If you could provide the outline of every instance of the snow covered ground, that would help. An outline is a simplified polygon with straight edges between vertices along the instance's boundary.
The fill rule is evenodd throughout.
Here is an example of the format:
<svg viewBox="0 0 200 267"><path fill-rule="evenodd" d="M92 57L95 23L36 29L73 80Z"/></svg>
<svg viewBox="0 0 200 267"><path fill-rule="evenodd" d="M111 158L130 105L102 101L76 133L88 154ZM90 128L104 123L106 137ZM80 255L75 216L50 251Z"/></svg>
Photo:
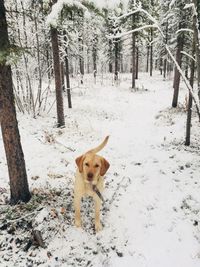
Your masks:
<svg viewBox="0 0 200 267"><path fill-rule="evenodd" d="M91 76L86 77L86 83L82 87L74 88L72 97L73 109L67 109L67 100L65 96L66 129L58 129L54 126L56 122L55 107L49 113L34 119L27 115L18 114L19 125L30 187L33 194L32 199L28 205L21 204L16 207L10 207L4 203L9 194L8 177L4 152L0 135L0 187L1 191L0 200L1 207L0 220L0 266L92 266L169 267L191 267L200 266L200 186L199 173L200 167L199 128L197 118L193 118L192 137L191 147L185 148L184 143L186 114L184 109L186 90L182 84L180 94L180 106L175 110L170 108L172 97L171 81L163 81L161 76L157 74L151 78L146 74L141 74L137 84L139 90L133 91L128 87L131 83L129 75L122 75L120 85L112 86L111 81L105 80L102 86L99 81L95 86L91 80ZM83 200L82 206L83 230L74 227L73 192L73 184L75 169L75 158L91 148L99 144L108 133L110 137L108 144L100 154L110 162L111 166L105 177L106 185L104 193L105 202L102 209L102 217L103 229L100 233L95 234L92 220L93 216L93 202L89 199ZM40 230L46 244L45 248L38 247L33 244L28 249L27 244L30 239L32 229Z"/></svg>

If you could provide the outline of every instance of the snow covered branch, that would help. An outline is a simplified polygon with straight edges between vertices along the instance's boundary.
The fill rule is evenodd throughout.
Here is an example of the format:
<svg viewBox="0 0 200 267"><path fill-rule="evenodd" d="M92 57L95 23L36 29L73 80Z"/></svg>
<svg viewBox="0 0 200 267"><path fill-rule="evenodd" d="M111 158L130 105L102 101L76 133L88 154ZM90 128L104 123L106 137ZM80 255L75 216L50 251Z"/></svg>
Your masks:
<svg viewBox="0 0 200 267"><path fill-rule="evenodd" d="M81 10L86 13L87 9L83 4L82 5L79 1L73 0L58 0L58 2L53 5L51 13L47 16L47 18L46 22L48 26L57 27L59 18L64 7L78 8L76 9Z"/></svg>
<svg viewBox="0 0 200 267"><path fill-rule="evenodd" d="M192 29L183 28L179 29L177 32L176 30L176 34L180 33L181 32L185 32L183 33L187 32L192 33L194 32Z"/></svg>
<svg viewBox="0 0 200 267"><path fill-rule="evenodd" d="M167 44L166 43L165 47L168 53L175 65L183 79L185 84L187 87L192 97L194 102L197 109L197 112L200 120L200 110L198 98L194 94L193 88L191 86L188 80L185 76L181 68L171 52Z"/></svg>
<svg viewBox="0 0 200 267"><path fill-rule="evenodd" d="M182 54L188 57L194 61L196 62L196 59L195 58L184 51L181 51L181 55Z"/></svg>
<svg viewBox="0 0 200 267"><path fill-rule="evenodd" d="M114 35L110 35L106 37L109 39L117 39L130 34L136 32L140 31L144 29L151 28L157 28L157 25L153 24L155 25L145 25L141 27L135 29L122 33Z"/></svg>

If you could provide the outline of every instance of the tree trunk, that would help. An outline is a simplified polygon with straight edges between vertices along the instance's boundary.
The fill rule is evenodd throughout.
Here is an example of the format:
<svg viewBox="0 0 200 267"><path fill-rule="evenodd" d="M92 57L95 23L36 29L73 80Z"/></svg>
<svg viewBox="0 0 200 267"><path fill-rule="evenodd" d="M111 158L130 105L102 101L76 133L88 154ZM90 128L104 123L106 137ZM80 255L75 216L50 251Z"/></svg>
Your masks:
<svg viewBox="0 0 200 267"><path fill-rule="evenodd" d="M39 82L38 86L38 90L37 97L35 103L35 107L37 103L38 100L39 108L40 109L42 101L41 99L42 87L42 76L41 63L40 48L40 44L38 30L37 19L35 15L34 17L35 29L36 33L35 34L36 38L37 52L38 69L38 82ZM35 11L36 13L36 10Z"/></svg>
<svg viewBox="0 0 200 267"><path fill-rule="evenodd" d="M112 73L113 72L112 61L112 42L113 41L109 40L109 72Z"/></svg>
<svg viewBox="0 0 200 267"><path fill-rule="evenodd" d="M163 58L160 58L159 63L160 76L161 74L162 76L163 70Z"/></svg>
<svg viewBox="0 0 200 267"><path fill-rule="evenodd" d="M80 72L83 77L84 73L84 62L83 47L83 38L81 37L78 38L79 44L79 54L80 52L79 56L79 60Z"/></svg>
<svg viewBox="0 0 200 267"><path fill-rule="evenodd" d="M92 53L93 61L93 71L96 71L97 73L97 48L98 38L96 34L93 41Z"/></svg>
<svg viewBox="0 0 200 267"><path fill-rule="evenodd" d="M163 76L165 80L166 79L167 67L167 58L164 58L163 72Z"/></svg>
<svg viewBox="0 0 200 267"><path fill-rule="evenodd" d="M192 97L190 91L189 93L188 105L187 110L187 115L186 130L186 134L185 145L188 146L190 145L190 135L191 125L192 109ZM194 60L191 59L190 76L190 84L192 88L193 86L194 80L195 64ZM193 38L193 49L192 54L194 57L195 51L195 42Z"/></svg>
<svg viewBox="0 0 200 267"><path fill-rule="evenodd" d="M93 47L93 71L97 71L97 49Z"/></svg>
<svg viewBox="0 0 200 267"><path fill-rule="evenodd" d="M150 51L150 76L152 76L153 68L153 30L154 29L150 28L150 36L151 40Z"/></svg>
<svg viewBox="0 0 200 267"><path fill-rule="evenodd" d="M63 101L62 88L61 82L60 63L59 52L58 37L58 33L56 28L51 27L51 40L52 44L53 60L54 69L55 83L56 95L57 113L57 126L60 127L65 126L64 113Z"/></svg>
<svg viewBox="0 0 200 267"><path fill-rule="evenodd" d="M63 35L64 33L65 49L65 59L64 57L65 62L65 66L66 78L67 92L68 104L68 108L72 108L71 93L70 88L70 84L69 69L69 65L68 54L67 41L66 32L64 29Z"/></svg>
<svg viewBox="0 0 200 267"><path fill-rule="evenodd" d="M12 84L12 80L11 67L6 64L6 58L2 59L1 57L0 66L0 120L3 140L7 161L10 182L10 186L11 196L10 201L12 204L16 204L21 201L26 202L30 200L31 196L29 190L26 171L24 158L23 151L21 145L20 137L16 115L14 100L14 96ZM9 48L9 44L7 26L5 12L4 1L0 0L0 50L8 53Z"/></svg>
<svg viewBox="0 0 200 267"><path fill-rule="evenodd" d="M117 39L116 38L115 45L115 80L118 80L118 76L119 66L119 59L118 61L119 58L119 54L118 56L119 50L119 46L118 48L119 44L119 40Z"/></svg>
<svg viewBox="0 0 200 267"><path fill-rule="evenodd" d="M48 82L50 83L51 82L52 70L50 65L49 50L47 46L46 49L46 56L47 68L47 72Z"/></svg>
<svg viewBox="0 0 200 267"><path fill-rule="evenodd" d="M61 76L61 81L62 91L65 92L65 86L64 71L64 64L61 60L60 70Z"/></svg>
<svg viewBox="0 0 200 267"><path fill-rule="evenodd" d="M197 0L193 0L193 2L195 6L197 12L195 13L194 11L193 20L193 26L195 42L196 55L197 67L197 86L199 101L200 103L200 42L199 37L200 33L200 29L198 29L198 16L197 18L198 10L198 2ZM199 22L199 28L200 26L200 20ZM200 9L200 5L199 3L199 7Z"/></svg>
<svg viewBox="0 0 200 267"><path fill-rule="evenodd" d="M135 58L136 52L136 45L135 47L136 40L135 42L136 37L134 31L132 34L132 88L135 89L135 85L136 69L136 56ZM134 30L135 19L135 15L132 15L132 30Z"/></svg>
<svg viewBox="0 0 200 267"><path fill-rule="evenodd" d="M68 50L66 46L65 50L65 54L66 52L65 57L65 64L66 76L67 92L68 104L68 108L72 108L71 93L70 88L70 84L69 71L69 67L68 54Z"/></svg>
<svg viewBox="0 0 200 267"><path fill-rule="evenodd" d="M163 69L163 75L164 79L166 79L167 67L167 52L165 48L165 55ZM165 44L169 43L168 42L168 21L167 19L166 26L165 40Z"/></svg>
<svg viewBox="0 0 200 267"><path fill-rule="evenodd" d="M136 72L135 79L138 79L139 63L139 49L137 46L136 51Z"/></svg>
<svg viewBox="0 0 200 267"><path fill-rule="evenodd" d="M147 47L147 53L146 66L146 71L148 74L149 68L149 51L150 49L148 44Z"/></svg>
<svg viewBox="0 0 200 267"><path fill-rule="evenodd" d="M172 107L177 107L178 101L179 90L180 80L180 74L177 68L178 67L175 67L174 82L173 86L174 90L172 105ZM182 60L182 56L181 52L183 49L183 47L184 41L183 36L181 32L177 38L177 45L176 60L180 67L181 67ZM179 29L181 29L182 28L180 24Z"/></svg>

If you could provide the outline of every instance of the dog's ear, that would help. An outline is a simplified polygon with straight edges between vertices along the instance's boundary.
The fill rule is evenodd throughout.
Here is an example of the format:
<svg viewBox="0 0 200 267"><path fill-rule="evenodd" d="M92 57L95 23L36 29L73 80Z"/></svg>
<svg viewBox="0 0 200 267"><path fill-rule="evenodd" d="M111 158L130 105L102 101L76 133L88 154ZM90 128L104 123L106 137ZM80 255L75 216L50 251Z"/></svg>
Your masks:
<svg viewBox="0 0 200 267"><path fill-rule="evenodd" d="M110 166L109 162L104 158L102 156L101 161L101 166L100 175L103 176L104 176Z"/></svg>
<svg viewBox="0 0 200 267"><path fill-rule="evenodd" d="M81 155L80 157L76 158L76 160L75 161L78 167L80 173L84 172L83 171L83 162L85 158L85 155Z"/></svg>

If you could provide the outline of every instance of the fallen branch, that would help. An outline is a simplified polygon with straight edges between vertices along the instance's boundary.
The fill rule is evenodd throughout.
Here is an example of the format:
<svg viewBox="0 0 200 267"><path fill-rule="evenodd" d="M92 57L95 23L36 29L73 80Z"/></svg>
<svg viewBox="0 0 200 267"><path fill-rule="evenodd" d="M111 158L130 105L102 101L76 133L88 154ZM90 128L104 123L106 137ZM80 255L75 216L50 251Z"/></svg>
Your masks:
<svg viewBox="0 0 200 267"><path fill-rule="evenodd" d="M36 215L34 214L42 210L43 208L42 206L40 209L32 212L23 216L21 216L21 214L19 218L7 220L7 221L11 223L19 221L24 219L32 215ZM4 218L2 219L0 219L0 221L4 221L6 219Z"/></svg>
<svg viewBox="0 0 200 267"><path fill-rule="evenodd" d="M56 143L63 146L64 147L69 150L73 152L75 152L75 149L74 149L70 147L68 147L63 144L55 139L55 143Z"/></svg>

